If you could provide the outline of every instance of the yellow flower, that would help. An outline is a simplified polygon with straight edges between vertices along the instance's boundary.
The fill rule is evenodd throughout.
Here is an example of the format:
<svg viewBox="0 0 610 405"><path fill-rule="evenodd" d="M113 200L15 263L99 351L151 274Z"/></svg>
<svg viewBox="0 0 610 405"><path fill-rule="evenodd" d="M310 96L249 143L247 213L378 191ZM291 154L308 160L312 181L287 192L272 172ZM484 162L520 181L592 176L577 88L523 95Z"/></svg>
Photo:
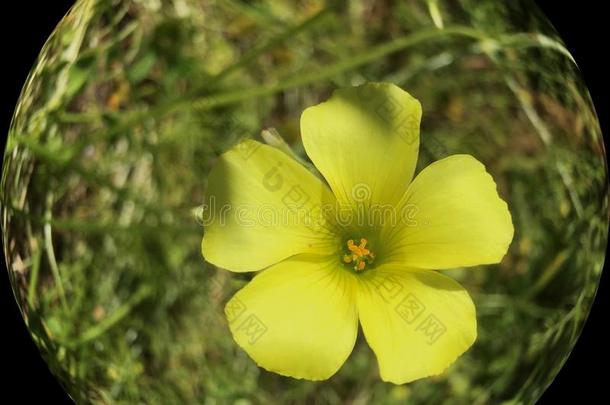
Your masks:
<svg viewBox="0 0 610 405"><path fill-rule="evenodd" d="M337 90L328 101L306 109L301 118L301 130L305 151L326 182L281 150L248 139L222 155L209 175L208 198L204 211L205 231L201 252L211 264L236 272L262 271L227 303L225 311L234 339L260 367L282 375L321 381L336 373L353 350L360 322L366 339L378 360L382 380L400 384L441 373L474 343L477 333L475 307L467 292L457 283L436 270L501 262L515 232L506 203L499 198L494 181L480 162L468 155L454 155L429 165L413 181L419 146L420 102L398 87L384 82Z"/></svg>

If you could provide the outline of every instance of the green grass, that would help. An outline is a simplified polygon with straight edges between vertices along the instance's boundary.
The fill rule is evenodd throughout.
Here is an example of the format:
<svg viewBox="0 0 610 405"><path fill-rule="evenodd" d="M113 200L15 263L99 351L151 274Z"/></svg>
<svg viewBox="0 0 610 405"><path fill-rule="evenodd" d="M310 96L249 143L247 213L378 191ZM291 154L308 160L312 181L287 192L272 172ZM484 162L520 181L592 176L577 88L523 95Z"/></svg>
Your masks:
<svg viewBox="0 0 610 405"><path fill-rule="evenodd" d="M29 329L47 362L76 402L106 404L247 403L442 403L446 404L533 403L557 373L579 335L595 293L604 258L608 221L607 173L600 129L589 95L575 65L550 25L538 14L532 1L374 1L328 2L163 0L155 1L88 0L79 2L50 38L26 84L12 123L4 159L1 194L3 241L15 292ZM236 275L205 263L199 254L202 229L192 212L204 201L207 174L218 155L243 137L259 137L260 130L274 126L298 155L304 157L298 126L301 110L326 98L334 88L369 81L390 81L406 89L423 103L422 146L418 170L435 160L454 153L471 153L487 165L512 211L516 232L509 254L500 265L450 271L473 295L478 311L479 337L474 347L442 376L399 387L380 381L374 356L361 337L348 361L333 379L317 383L289 379L260 370L232 340L221 309L228 298L252 276Z"/></svg>

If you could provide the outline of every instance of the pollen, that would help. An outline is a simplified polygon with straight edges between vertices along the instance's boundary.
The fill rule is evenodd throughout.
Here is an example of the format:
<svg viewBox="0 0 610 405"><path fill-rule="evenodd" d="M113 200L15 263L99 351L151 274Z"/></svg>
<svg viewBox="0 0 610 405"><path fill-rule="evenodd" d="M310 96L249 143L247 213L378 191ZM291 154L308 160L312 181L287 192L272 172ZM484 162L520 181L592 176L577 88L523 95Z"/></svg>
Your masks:
<svg viewBox="0 0 610 405"><path fill-rule="evenodd" d="M355 244L353 239L347 240L347 251L343 257L343 262L348 265L349 265L357 272L361 272L365 269L367 265L372 263L375 257L374 253L368 248L367 249L368 240L362 237L359 244Z"/></svg>

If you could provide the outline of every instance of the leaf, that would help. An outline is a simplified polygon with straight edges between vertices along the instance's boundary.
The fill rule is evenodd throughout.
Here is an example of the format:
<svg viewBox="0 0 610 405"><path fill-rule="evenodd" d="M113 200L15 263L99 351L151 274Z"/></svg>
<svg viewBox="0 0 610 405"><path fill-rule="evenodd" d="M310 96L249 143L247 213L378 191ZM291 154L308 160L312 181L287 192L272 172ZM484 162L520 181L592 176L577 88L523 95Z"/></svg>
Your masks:
<svg viewBox="0 0 610 405"><path fill-rule="evenodd" d="M64 94L67 99L71 99L78 94L90 78L94 77L94 72L96 59L95 55L88 55L82 58L81 58L69 68L68 80L65 92Z"/></svg>
<svg viewBox="0 0 610 405"><path fill-rule="evenodd" d="M157 59L155 52L148 52L138 60L132 65L130 67L127 72L127 77L132 84L136 84L146 78L155 64Z"/></svg>

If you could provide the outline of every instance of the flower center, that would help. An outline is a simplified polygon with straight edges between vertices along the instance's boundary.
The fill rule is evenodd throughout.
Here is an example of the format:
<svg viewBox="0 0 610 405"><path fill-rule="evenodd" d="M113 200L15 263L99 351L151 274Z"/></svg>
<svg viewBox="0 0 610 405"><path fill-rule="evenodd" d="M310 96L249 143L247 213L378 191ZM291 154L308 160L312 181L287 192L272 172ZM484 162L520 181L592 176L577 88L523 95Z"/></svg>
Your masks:
<svg viewBox="0 0 610 405"><path fill-rule="evenodd" d="M356 272L360 272L364 271L368 263L369 265L375 260L375 254L366 247L368 242L367 239L362 238L359 245L356 245L352 239L347 241L347 248L346 252L343 257L343 262L347 265L351 266Z"/></svg>

